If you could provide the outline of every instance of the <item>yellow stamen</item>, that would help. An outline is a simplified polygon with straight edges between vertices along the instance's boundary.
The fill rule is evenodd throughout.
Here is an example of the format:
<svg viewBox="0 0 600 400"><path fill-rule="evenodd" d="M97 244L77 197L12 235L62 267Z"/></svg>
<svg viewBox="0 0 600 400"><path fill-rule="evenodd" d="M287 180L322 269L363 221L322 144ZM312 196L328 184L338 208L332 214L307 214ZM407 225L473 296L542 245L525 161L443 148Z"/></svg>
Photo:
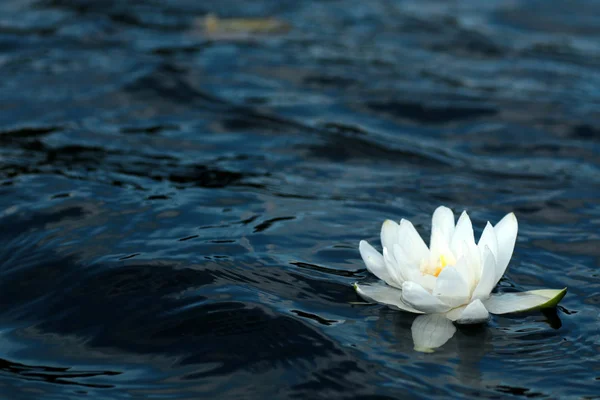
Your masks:
<svg viewBox="0 0 600 400"><path fill-rule="evenodd" d="M440 270L447 266L448 262L448 261L444 255L440 255L440 259L439 257L440 263L441 265ZM438 273L439 275L439 272ZM437 274L436 275L437 277Z"/></svg>
<svg viewBox="0 0 600 400"><path fill-rule="evenodd" d="M439 264L435 269L433 273L434 277L438 277L442 270L449 264L449 260L444 255L440 255L439 260Z"/></svg>
<svg viewBox="0 0 600 400"><path fill-rule="evenodd" d="M452 254L448 254L446 255L439 255L437 262L433 263L422 262L421 267L421 271L423 275L428 274L433 276L438 277L441 272L445 268L449 265L454 265L455 261Z"/></svg>

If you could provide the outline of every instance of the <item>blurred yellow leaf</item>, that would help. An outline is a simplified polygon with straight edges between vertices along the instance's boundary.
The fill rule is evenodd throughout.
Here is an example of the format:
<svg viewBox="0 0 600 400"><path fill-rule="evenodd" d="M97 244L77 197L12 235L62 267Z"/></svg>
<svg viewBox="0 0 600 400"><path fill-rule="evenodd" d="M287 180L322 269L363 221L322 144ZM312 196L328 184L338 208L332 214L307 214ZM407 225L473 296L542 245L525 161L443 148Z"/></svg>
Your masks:
<svg viewBox="0 0 600 400"><path fill-rule="evenodd" d="M208 14L203 19L204 32L210 36L250 35L255 34L265 34L284 33L290 30L290 25L283 21L273 18L220 18L213 14Z"/></svg>

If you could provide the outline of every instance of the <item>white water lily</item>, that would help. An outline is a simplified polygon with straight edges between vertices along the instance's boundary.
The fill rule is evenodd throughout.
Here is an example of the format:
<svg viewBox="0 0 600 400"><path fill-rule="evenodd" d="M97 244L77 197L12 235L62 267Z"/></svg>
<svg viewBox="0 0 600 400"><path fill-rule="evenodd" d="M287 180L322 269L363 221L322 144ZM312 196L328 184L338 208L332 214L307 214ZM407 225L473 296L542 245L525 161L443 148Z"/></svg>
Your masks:
<svg viewBox="0 0 600 400"><path fill-rule="evenodd" d="M416 349L425 351L442 345L453 336L456 329L452 322L460 324L473 324L486 322L490 314L505 314L555 306L566 295L566 290L539 290L517 293L491 294L492 290L503 276L512 256L518 231L518 223L514 213L508 214L494 226L488 222L476 245L470 217L464 211L455 224L454 213L448 208L440 205L433 214L430 244L428 248L410 221L402 219L400 224L390 220L384 222L381 232L382 255L364 240L360 242L359 250L368 270L385 283L373 284L354 284L357 293L367 300L381 303L413 313L426 315L419 316L413 324L412 331Z"/></svg>

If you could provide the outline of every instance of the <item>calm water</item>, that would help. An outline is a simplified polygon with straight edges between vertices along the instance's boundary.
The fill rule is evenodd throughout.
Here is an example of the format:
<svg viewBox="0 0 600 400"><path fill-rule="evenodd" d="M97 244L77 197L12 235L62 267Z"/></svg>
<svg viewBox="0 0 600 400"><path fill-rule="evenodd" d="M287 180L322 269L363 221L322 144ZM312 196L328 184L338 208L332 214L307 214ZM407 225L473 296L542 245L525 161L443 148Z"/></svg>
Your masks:
<svg viewBox="0 0 600 400"><path fill-rule="evenodd" d="M495 398L600 398L600 3L593 1L501 1L283 0L243 1L1 0L0 17L0 399L136 399ZM514 210L521 222L516 252L498 291L570 287L558 310L492 318L488 326L461 330L433 355L414 352L410 329L414 317L376 305L361 305L350 284L368 276L357 249L360 238L376 243L384 218L408 218L427 237L431 212L440 204L468 210L478 229ZM268 32L239 32L252 28L241 23L207 32L206 14L228 17L275 17L282 23Z"/></svg>

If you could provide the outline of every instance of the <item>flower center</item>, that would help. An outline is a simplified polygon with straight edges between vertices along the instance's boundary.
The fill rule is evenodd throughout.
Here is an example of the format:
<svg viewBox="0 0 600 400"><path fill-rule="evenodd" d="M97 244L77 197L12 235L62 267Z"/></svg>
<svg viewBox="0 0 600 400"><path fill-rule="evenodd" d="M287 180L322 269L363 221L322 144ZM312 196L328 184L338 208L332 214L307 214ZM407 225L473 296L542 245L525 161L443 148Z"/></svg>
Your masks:
<svg viewBox="0 0 600 400"><path fill-rule="evenodd" d="M453 255L449 254L441 254L437 259L435 258L429 260L429 262L425 261L421 263L421 270L422 274L426 274L431 275L438 277L444 268L449 265L455 265L456 261Z"/></svg>
<svg viewBox="0 0 600 400"><path fill-rule="evenodd" d="M433 274L433 275L437 277L446 266L448 265L449 261L447 257L443 255L440 255L439 260L439 265L435 270Z"/></svg>

